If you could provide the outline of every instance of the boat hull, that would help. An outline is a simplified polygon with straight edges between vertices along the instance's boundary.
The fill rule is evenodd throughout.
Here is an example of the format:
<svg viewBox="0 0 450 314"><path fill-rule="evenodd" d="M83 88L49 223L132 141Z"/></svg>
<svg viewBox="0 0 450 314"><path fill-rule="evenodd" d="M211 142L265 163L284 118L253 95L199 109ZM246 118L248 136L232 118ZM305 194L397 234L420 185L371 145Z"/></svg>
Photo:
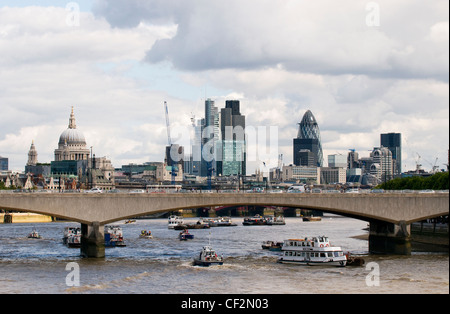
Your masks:
<svg viewBox="0 0 450 314"><path fill-rule="evenodd" d="M212 265L223 265L223 261L204 261L196 259L194 259L194 264L195 266L199 266L208 267Z"/></svg>

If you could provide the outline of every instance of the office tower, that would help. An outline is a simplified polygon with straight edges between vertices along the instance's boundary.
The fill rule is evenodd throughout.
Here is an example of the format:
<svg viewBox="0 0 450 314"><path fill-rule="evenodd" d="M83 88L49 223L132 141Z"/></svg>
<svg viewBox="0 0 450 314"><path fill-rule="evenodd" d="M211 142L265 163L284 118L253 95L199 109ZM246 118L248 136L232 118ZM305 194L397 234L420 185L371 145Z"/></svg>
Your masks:
<svg viewBox="0 0 450 314"><path fill-rule="evenodd" d="M402 172L402 154L401 137L401 133L389 133L385 134L381 134L380 146L388 148L391 152L392 154L392 158L394 161L393 171L394 175L400 175Z"/></svg>
<svg viewBox="0 0 450 314"><path fill-rule="evenodd" d="M9 161L8 163L8 158L4 157L1 157L0 155L0 171L8 171L8 169L9 165L8 167Z"/></svg>
<svg viewBox="0 0 450 314"><path fill-rule="evenodd" d="M237 100L226 101L226 108L221 109L220 120L221 121L220 125L222 137L221 148L222 148L221 155L222 156L221 161L217 162L218 173L224 176L235 175L246 175L246 152L245 129L245 116L241 115L240 110L240 102Z"/></svg>
<svg viewBox="0 0 450 314"><path fill-rule="evenodd" d="M350 151L348 154L347 161L347 165L348 169L360 168L359 156L358 151L357 153L355 149L350 149Z"/></svg>
<svg viewBox="0 0 450 314"><path fill-rule="evenodd" d="M321 141L320 130L317 122L312 112L308 110L303 117L302 121L299 124L299 129L297 137L294 141L294 163L300 160L299 154L301 150L307 150L311 151L314 155L314 165L319 167L323 167L323 153Z"/></svg>
<svg viewBox="0 0 450 314"><path fill-rule="evenodd" d="M201 176L208 176L210 171L213 176L217 175L217 162L218 158L220 138L220 125L219 112L213 100L207 99L205 102L205 115L204 124L202 130L202 152L205 151L205 155L202 154L201 159Z"/></svg>
<svg viewBox="0 0 450 314"><path fill-rule="evenodd" d="M347 169L347 157L343 155L339 154L335 154L331 155L328 155L328 167L335 167Z"/></svg>
<svg viewBox="0 0 450 314"><path fill-rule="evenodd" d="M370 166L370 173L374 176L381 182L385 182L391 180L393 177L393 164L392 153L388 148L384 147L374 148L370 155L372 159L372 163Z"/></svg>

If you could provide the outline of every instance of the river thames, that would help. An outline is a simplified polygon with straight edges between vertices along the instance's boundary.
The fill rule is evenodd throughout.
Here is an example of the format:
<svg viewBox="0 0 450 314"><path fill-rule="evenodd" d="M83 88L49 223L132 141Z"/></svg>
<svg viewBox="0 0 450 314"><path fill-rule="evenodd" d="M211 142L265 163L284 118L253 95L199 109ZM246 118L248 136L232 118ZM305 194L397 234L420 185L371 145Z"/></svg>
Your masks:
<svg viewBox="0 0 450 314"><path fill-rule="evenodd" d="M0 224L0 294L31 294L35 293L54 294L120 294L124 293L173 294L316 294L326 293L337 294L383 293L392 294L402 293L439 294L449 294L449 253L414 253L410 256L368 255L368 242L354 237L366 234L367 222L336 216L327 216L320 222L304 222L299 218L287 218L285 226L242 226L242 218L232 218L237 226L190 231L195 235L195 239L186 242L177 240L178 232L167 228L167 219L138 220L133 224L115 223L122 227L127 247L107 248L105 259L81 259L79 249L70 249L62 244L63 231L65 226L79 226L79 224L68 222L59 222L40 224ZM288 265L277 263L278 253L261 249L261 243L266 240L282 241L289 238L310 237L320 235L328 236L332 244L354 254L362 255L368 265L376 265L378 272L374 275L374 268L358 267L335 268ZM224 265L205 268L193 266L191 260L210 239L212 245L225 259ZM79 266L79 285L71 286L67 284L72 269L65 269L70 262ZM140 239L139 234L144 229L153 231L154 239ZM36 240L26 238L35 227L44 239Z"/></svg>

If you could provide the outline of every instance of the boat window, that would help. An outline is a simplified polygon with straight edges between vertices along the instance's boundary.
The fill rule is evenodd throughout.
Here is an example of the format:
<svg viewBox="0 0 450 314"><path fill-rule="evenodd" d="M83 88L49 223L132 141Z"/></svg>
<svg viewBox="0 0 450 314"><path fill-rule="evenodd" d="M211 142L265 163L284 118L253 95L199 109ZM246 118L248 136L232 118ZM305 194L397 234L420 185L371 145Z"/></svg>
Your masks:
<svg viewBox="0 0 450 314"><path fill-rule="evenodd" d="M324 253L320 253L320 257L326 257L326 254Z"/></svg>
<svg viewBox="0 0 450 314"><path fill-rule="evenodd" d="M339 252L334 252L334 256L337 257L339 256Z"/></svg>
<svg viewBox="0 0 450 314"><path fill-rule="evenodd" d="M327 252L328 257L333 257L333 255L330 251L328 254Z"/></svg>

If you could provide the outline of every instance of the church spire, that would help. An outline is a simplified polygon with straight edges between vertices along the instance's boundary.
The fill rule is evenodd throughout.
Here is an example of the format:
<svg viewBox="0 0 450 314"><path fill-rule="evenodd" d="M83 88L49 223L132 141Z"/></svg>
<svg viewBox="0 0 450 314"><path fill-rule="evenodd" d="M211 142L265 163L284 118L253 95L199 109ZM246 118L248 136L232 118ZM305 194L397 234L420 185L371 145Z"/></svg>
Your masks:
<svg viewBox="0 0 450 314"><path fill-rule="evenodd" d="M33 139L28 155L28 159L27 166L36 166L37 162L37 157L38 155L34 144L34 140Z"/></svg>
<svg viewBox="0 0 450 314"><path fill-rule="evenodd" d="M76 124L75 120L74 109L72 105L71 116L70 114L69 125L69 129L76 129Z"/></svg>

